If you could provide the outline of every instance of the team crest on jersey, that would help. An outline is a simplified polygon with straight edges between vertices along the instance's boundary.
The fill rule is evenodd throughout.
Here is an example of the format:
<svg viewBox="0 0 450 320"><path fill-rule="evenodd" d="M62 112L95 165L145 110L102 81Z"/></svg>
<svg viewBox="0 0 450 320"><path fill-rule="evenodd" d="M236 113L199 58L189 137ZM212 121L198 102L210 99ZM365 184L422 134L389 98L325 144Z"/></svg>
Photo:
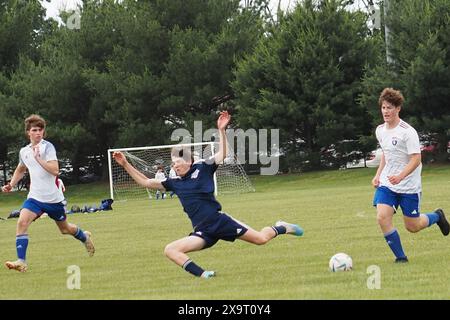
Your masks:
<svg viewBox="0 0 450 320"><path fill-rule="evenodd" d="M397 138L395 137L393 137L392 140L392 145L396 146L398 142Z"/></svg>
<svg viewBox="0 0 450 320"><path fill-rule="evenodd" d="M196 179L197 178L199 173L199 169L196 169L191 175L191 179Z"/></svg>

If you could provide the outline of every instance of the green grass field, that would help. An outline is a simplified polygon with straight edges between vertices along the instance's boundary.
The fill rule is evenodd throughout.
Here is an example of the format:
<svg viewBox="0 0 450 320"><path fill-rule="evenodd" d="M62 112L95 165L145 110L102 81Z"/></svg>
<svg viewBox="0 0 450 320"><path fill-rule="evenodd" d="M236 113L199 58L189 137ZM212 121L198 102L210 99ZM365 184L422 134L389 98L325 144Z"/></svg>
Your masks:
<svg viewBox="0 0 450 320"><path fill-rule="evenodd" d="M159 201L117 202L113 204L114 210L100 213L68 215L69 221L92 232L97 251L94 257L89 258L84 247L70 236L61 236L51 218L42 218L32 224L29 230L30 240L27 257L30 269L25 274L0 268L0 299L202 299L206 300L231 299L450 299L450 274L447 270L450 262L450 237L444 238L436 225L417 234L408 233L403 226L401 213L395 216L394 222L400 233L405 251L410 260L409 264L393 264L394 258L386 244L376 222L374 209L371 205L374 189L369 185L375 169L356 169L343 171L331 171L282 176L259 176L252 178L257 192L248 194L218 196L225 212L257 229L270 225L280 219L300 224L306 230L303 237L281 236L264 246L256 246L240 241L232 243L222 241L212 248L191 254L191 258L204 268L217 271L217 278L205 280L193 277L171 262L163 254L164 245L191 232L190 224L177 199ZM424 167L422 212L427 212L442 206L450 215L450 166ZM66 194L70 207L74 204L99 204L100 200L109 197L108 184L70 185ZM2 261L16 259L15 244L16 218L0 222L0 256ZM350 272L334 273L328 271L328 260L336 252L346 252L353 258L354 270ZM0 216L6 217L10 211L19 207L25 197L25 193L0 194ZM69 290L67 286L68 268L75 264L81 269L81 289ZM369 290L367 267L377 265L381 271L381 289Z"/></svg>

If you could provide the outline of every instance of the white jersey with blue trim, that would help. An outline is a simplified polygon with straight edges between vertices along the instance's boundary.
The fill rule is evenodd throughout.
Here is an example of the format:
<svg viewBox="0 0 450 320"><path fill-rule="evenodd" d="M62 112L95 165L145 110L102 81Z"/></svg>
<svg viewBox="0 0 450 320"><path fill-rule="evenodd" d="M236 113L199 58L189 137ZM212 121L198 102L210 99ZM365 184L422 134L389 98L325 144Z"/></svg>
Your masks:
<svg viewBox="0 0 450 320"><path fill-rule="evenodd" d="M58 187L56 181L57 181L57 177L51 174L40 165L34 157L33 152L32 145L30 144L20 149L19 156L19 163L27 167L30 177L30 190L27 198L32 198L38 201L46 203L58 203L64 200L64 196L62 192ZM41 159L45 161L57 161L56 151L52 143L42 139L39 145L39 151Z"/></svg>
<svg viewBox="0 0 450 320"><path fill-rule="evenodd" d="M388 177L400 174L409 162L412 154L421 154L419 138L415 129L401 119L399 123L395 128L390 129L384 124L377 127L376 132L377 139L383 151L385 159L385 165L380 176L380 186L386 186L391 190L398 193L421 193L421 175L422 163L410 174L406 177L398 184L394 185L389 182Z"/></svg>

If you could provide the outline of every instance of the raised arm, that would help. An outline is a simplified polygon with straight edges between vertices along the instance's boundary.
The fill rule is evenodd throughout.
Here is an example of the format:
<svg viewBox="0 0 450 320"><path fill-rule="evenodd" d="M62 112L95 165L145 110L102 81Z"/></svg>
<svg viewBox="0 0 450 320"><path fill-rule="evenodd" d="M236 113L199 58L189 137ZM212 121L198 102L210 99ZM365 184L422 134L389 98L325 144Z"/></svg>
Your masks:
<svg viewBox="0 0 450 320"><path fill-rule="evenodd" d="M155 179L150 179L143 174L131 165L123 154L122 152L114 152L113 155L114 160L125 169L132 178L140 185L146 188L153 189L165 190L161 182Z"/></svg>
<svg viewBox="0 0 450 320"><path fill-rule="evenodd" d="M219 133L219 148L218 152L214 155L215 163L218 164L222 163L225 158L226 158L227 152L227 144L228 146L227 138L225 130L231 119L231 115L226 111L222 112L221 112L219 117L217 121L217 125Z"/></svg>

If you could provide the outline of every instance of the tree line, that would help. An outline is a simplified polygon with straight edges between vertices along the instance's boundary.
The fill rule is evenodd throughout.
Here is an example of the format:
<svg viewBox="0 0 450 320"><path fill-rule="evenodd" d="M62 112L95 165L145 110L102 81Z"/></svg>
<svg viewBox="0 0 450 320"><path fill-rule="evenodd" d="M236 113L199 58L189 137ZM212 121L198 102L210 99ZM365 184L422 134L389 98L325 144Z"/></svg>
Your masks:
<svg viewBox="0 0 450 320"><path fill-rule="evenodd" d="M168 144L172 130L183 127L192 130L194 120L202 120L205 130L214 126L218 109L229 109L233 115L233 126L244 129L253 128L279 129L282 154L282 169L288 171L316 169L324 166L324 151L333 146L341 151L358 150L365 153L375 148L374 128L381 121L377 100L382 89L387 86L401 89L406 99L402 117L424 134L432 134L444 159L449 135L450 61L450 3L445 0L406 0L390 1L387 15L382 14L381 29L370 29L367 22L371 18L367 12L350 10L349 0L300 0L293 11L270 13L268 0L101 0L84 0L78 11L61 13L63 24L45 18L45 12L38 0L0 0L0 162L5 170L8 164L16 166L18 149L26 143L22 120L31 113L38 113L48 121L48 137L55 145L61 157L69 160L75 171L86 163L87 156L105 157L107 148ZM386 62L386 42L389 46L390 62ZM384 30L386 24L390 30L388 42ZM78 24L69 23L76 16Z"/></svg>

